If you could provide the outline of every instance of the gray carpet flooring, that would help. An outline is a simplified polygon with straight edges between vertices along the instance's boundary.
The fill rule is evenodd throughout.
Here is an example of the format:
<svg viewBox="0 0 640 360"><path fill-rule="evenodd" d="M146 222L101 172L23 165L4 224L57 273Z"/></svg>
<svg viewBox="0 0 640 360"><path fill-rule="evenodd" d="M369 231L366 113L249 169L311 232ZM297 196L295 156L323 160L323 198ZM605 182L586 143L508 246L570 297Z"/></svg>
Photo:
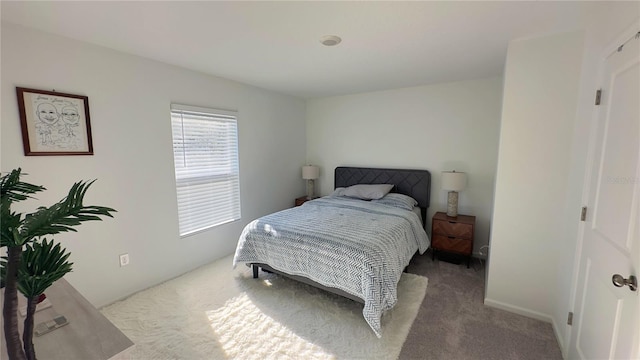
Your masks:
<svg viewBox="0 0 640 360"><path fill-rule="evenodd" d="M511 359L515 360L526 359L538 360L543 359L562 359L561 352L550 324L483 305L485 274L484 264L477 259L472 259L471 268L467 270L466 261L458 265L436 259L432 262L430 251L424 255L414 257L407 272L426 276L429 280L427 293L398 359L445 359L449 360L480 359Z"/></svg>

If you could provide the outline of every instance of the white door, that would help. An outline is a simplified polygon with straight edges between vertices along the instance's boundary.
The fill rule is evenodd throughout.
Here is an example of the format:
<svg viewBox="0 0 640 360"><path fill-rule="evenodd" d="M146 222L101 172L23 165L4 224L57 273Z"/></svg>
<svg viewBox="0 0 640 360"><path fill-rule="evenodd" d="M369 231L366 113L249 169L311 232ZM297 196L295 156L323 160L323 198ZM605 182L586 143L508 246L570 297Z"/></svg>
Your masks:
<svg viewBox="0 0 640 360"><path fill-rule="evenodd" d="M638 290L632 291L632 286L622 284L623 280L640 275L640 48L640 38L631 35L620 51L615 51L603 61L603 75L601 103L597 110L599 115L594 140L588 194L588 211L583 230L582 249L574 308L574 318L569 355L570 359L640 359L640 298ZM616 273L620 275L617 280L619 287L611 280Z"/></svg>

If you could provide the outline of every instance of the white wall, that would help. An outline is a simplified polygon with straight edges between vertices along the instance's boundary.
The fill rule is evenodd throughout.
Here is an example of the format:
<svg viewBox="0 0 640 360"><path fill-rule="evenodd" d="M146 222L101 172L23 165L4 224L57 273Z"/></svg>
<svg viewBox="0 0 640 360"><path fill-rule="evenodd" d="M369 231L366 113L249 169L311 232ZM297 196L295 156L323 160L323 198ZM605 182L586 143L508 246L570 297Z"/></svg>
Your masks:
<svg viewBox="0 0 640 360"><path fill-rule="evenodd" d="M407 88L309 100L307 104L307 161L321 166L321 177L318 182L320 193L326 195L333 191L333 171L336 166L354 166L427 169L432 173L432 199L428 215L429 219L437 211L446 211L446 192L441 190L440 174L444 169L468 172L468 187L459 194L459 213L477 216L474 248L476 252L482 245L487 244L497 155L502 83L502 78L484 79Z"/></svg>
<svg viewBox="0 0 640 360"><path fill-rule="evenodd" d="M75 270L65 277L96 306L100 306L233 252L243 225L256 217L291 206L295 197L304 193L304 183L300 178L300 168L305 162L305 106L302 100L84 43L11 25L2 24L1 91L1 168L4 172L20 166L29 174L23 180L46 186L48 190L38 195L38 201L26 202L23 207L30 210L42 204L48 205L63 197L73 182L82 179L98 179L87 195L86 203L113 207L119 211L114 219L84 224L76 232L57 236L72 254ZM242 206L242 219L184 239L179 239L169 109L172 102L198 106L237 110L239 114L239 144ZM15 86L57 91L88 96L95 156L23 156ZM118 266L118 254L130 253L131 264L123 269Z"/></svg>
<svg viewBox="0 0 640 360"><path fill-rule="evenodd" d="M551 322L562 350L566 356L572 329L566 323L568 311L574 311L575 283L580 247L580 208L583 204L583 193L589 137L593 120L595 91L599 86L599 64L610 41L635 20L640 12L640 2L611 2L605 12L599 13L582 33L563 34L511 42L506 62L502 122L489 268L485 303L494 306ZM522 236L512 236L515 231Z"/></svg>
<svg viewBox="0 0 640 360"><path fill-rule="evenodd" d="M512 42L509 46L505 70L503 106L494 206L489 269L485 303L551 321L556 293L557 264L562 260L562 244L566 241L564 221L573 136L583 49L583 33L568 33Z"/></svg>

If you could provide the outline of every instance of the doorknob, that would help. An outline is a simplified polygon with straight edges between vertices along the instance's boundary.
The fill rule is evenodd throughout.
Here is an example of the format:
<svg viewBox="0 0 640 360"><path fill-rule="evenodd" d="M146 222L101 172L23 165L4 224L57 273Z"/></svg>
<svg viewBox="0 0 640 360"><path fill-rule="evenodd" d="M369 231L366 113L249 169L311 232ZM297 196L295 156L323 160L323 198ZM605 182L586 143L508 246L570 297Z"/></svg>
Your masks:
<svg viewBox="0 0 640 360"><path fill-rule="evenodd" d="M636 277L632 275L627 279L623 278L624 277L618 274L614 274L612 278L612 281L615 287L622 287L626 285L629 286L630 290L632 291L636 291L637 289L638 284L637 279Z"/></svg>

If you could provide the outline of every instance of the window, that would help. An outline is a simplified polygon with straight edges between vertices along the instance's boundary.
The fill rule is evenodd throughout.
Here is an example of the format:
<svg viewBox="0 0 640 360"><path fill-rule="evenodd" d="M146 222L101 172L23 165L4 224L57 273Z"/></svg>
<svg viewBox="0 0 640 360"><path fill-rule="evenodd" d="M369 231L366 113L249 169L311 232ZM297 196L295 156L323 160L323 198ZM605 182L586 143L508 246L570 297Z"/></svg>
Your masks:
<svg viewBox="0 0 640 360"><path fill-rule="evenodd" d="M228 111L201 108L172 104L171 109L174 160L178 206L180 236L185 236L218 225L240 219L241 215L240 202L238 149L237 132L237 113Z"/></svg>

